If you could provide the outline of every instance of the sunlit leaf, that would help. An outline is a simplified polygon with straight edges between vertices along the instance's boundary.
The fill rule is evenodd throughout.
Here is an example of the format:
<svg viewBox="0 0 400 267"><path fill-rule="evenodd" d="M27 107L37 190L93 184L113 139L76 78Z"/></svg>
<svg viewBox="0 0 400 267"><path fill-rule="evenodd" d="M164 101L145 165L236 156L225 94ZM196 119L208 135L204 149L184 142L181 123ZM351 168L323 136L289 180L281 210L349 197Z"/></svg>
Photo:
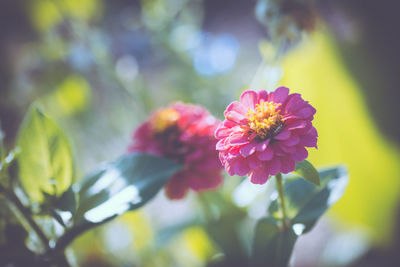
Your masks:
<svg viewBox="0 0 400 267"><path fill-rule="evenodd" d="M44 197L42 192L52 195L59 196L69 187L73 179L73 162L69 143L63 131L48 117L44 114L36 107L32 107L27 114L19 133L18 142L18 146L21 152L18 157L20 181L29 197L35 201L42 201Z"/></svg>
<svg viewBox="0 0 400 267"><path fill-rule="evenodd" d="M57 245L62 247L67 245L77 236L83 232L95 226L106 222L127 211L137 209L146 203L158 193L173 174L181 168L180 164L162 157L144 154L133 154L123 156L114 162L105 164L98 170L87 177L81 182L75 185L79 200L76 211L73 215L74 226L60 239Z"/></svg>
<svg viewBox="0 0 400 267"><path fill-rule="evenodd" d="M320 185L320 178L318 172L310 162L306 160L301 161L303 162L297 162L296 164L296 168L293 172L308 181L316 185Z"/></svg>
<svg viewBox="0 0 400 267"><path fill-rule="evenodd" d="M153 197L164 185L171 175L182 167L175 162L164 158L151 155L141 154L124 155L116 161L106 165L98 171L86 178L82 183L78 191L79 197L79 204L75 220L85 220L89 222L98 223L129 210L134 209L141 206Z"/></svg>
<svg viewBox="0 0 400 267"><path fill-rule="evenodd" d="M307 231L309 231L318 219L327 209L339 200L345 190L348 180L347 173L344 167L340 167L336 168L332 168L320 171L321 185L317 186L297 177L289 178L284 185L284 194L287 214L290 220L292 225L298 224L302 225L300 233ZM270 215L276 218L279 218L279 210L278 199L271 202L268 212Z"/></svg>
<svg viewBox="0 0 400 267"><path fill-rule="evenodd" d="M264 266L283 267L288 266L288 263L291 256L294 245L297 239L297 235L294 233L293 229L289 227L284 229L279 227L278 221L274 218L268 217L258 221L254 234L253 251L251 262L252 267Z"/></svg>

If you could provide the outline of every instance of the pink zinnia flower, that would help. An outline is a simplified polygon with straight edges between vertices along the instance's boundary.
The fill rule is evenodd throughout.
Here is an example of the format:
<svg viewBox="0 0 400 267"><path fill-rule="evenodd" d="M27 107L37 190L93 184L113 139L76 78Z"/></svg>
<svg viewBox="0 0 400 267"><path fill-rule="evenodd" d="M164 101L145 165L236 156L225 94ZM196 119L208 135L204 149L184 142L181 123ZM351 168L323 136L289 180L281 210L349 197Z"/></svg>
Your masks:
<svg viewBox="0 0 400 267"><path fill-rule="evenodd" d="M274 92L268 93L264 90L257 92L250 90L243 92L239 102L235 101L228 106L224 113L226 119L219 125L214 135L219 139L216 147L219 152L220 160L230 175L238 174L242 176L248 174L252 183L257 184L264 184L270 175L274 175L279 172L288 173L295 169L295 163L307 159L308 153L305 147L317 147L317 132L312 124L313 116L316 111L308 102L303 100L300 94L289 94L289 88L279 87Z"/></svg>
<svg viewBox="0 0 400 267"><path fill-rule="evenodd" d="M181 103L174 103L168 107L157 111L150 116L149 120L140 125L133 135L134 143L129 149L129 152L139 152L152 154L166 157L174 160L184 165L184 169L172 176L165 186L167 198L174 199L184 198L189 188L197 192L207 190L216 189L222 182L221 165L218 159L218 153L215 149L217 141L214 136L214 132L219 122L206 110L200 106Z"/></svg>

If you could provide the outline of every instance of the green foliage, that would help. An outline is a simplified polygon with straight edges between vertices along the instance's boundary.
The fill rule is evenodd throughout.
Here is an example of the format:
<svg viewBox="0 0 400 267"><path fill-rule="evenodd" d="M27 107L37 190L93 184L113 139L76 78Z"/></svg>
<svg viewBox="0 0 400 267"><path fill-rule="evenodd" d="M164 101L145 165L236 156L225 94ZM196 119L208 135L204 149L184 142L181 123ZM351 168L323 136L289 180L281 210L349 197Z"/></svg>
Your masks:
<svg viewBox="0 0 400 267"><path fill-rule="evenodd" d="M318 172L310 162L306 160L304 160L304 161L296 163L296 168L293 173L294 173L300 176L306 180L316 185L320 185L320 178Z"/></svg>
<svg viewBox="0 0 400 267"><path fill-rule="evenodd" d="M258 223L255 230L255 234L253 246L253 252L251 266L264 266L283 267L287 266L297 237L292 228L284 228L280 227L278 222L275 218L270 217L261 219Z"/></svg>
<svg viewBox="0 0 400 267"><path fill-rule="evenodd" d="M239 266L243 266L247 265L248 257L244 245L241 241L238 225L246 218L246 212L233 204L229 198L227 198L218 192L208 192L199 196L202 201L201 204L207 221L204 227L206 231L224 255L224 260L220 262L221 266L229 266L235 264Z"/></svg>
<svg viewBox="0 0 400 267"><path fill-rule="evenodd" d="M173 161L161 157L144 154L133 154L123 156L114 162L106 164L80 182L72 187L77 188L76 193L79 200L77 204L75 212L72 212L72 226L61 238L58 246L66 246L78 235L87 230L98 225L106 222L127 211L136 209L142 206L155 196L162 188L171 176L182 167L181 165ZM68 209L74 206L75 197L66 196L62 205ZM64 225L69 225L69 220L61 222Z"/></svg>
<svg viewBox="0 0 400 267"><path fill-rule="evenodd" d="M340 198L344 192L348 181L347 173L344 167L339 167L335 168L331 168L320 171L319 174L321 178L321 186L316 186L302 179L296 179L299 177L292 177L288 179L284 186L284 193L287 213L292 225L297 224L304 225L304 232L309 231L321 215ZM272 201L268 210L270 215L277 219L279 218L279 209L278 200Z"/></svg>
<svg viewBox="0 0 400 267"><path fill-rule="evenodd" d="M62 130L47 116L41 112L39 108L32 106L25 118L19 133L18 142L18 146L21 150L21 154L18 158L20 181L31 200L40 202L44 200L44 193L51 195L58 196L68 189L73 179L74 169L70 146L67 138Z"/></svg>
<svg viewBox="0 0 400 267"><path fill-rule="evenodd" d="M154 196L164 185L171 176L173 174L181 168L181 165L173 161L163 158L151 155L143 154L133 154L120 157L117 161L105 165L104 167L87 177L80 183L78 192L79 198L79 203L74 219L77 222L84 220L89 222L98 223L108 219L113 216L120 214L128 210L136 209L144 204ZM97 216L91 217L95 209L98 210L101 208L105 211ZM106 209L111 206L111 209Z"/></svg>
<svg viewBox="0 0 400 267"><path fill-rule="evenodd" d="M285 225L281 221L278 199L272 201L268 209L269 217L260 220L257 225L253 245L253 256L252 261L254 266L286 266L288 264L297 236L311 230L316 222L330 206L334 204L342 195L347 184L347 173L344 167L324 169L318 173L321 178L321 185L317 186L299 177L295 176L289 177L284 185L284 195L288 220Z"/></svg>

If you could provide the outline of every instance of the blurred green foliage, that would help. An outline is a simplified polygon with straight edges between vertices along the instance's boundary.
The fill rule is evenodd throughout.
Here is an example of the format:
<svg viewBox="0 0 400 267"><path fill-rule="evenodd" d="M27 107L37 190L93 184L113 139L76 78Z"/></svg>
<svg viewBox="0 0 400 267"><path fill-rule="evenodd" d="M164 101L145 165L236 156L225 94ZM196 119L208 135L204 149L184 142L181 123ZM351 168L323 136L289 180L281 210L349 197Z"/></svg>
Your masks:
<svg viewBox="0 0 400 267"><path fill-rule="evenodd" d="M32 105L21 127L17 145L21 152L18 158L19 168L19 179L29 197L34 201L39 202L43 201L43 192L49 195L60 196L69 187L74 178L74 171L73 162L70 145L63 131L48 117L38 108Z"/></svg>
<svg viewBox="0 0 400 267"><path fill-rule="evenodd" d="M327 29L320 25L316 29L316 33L305 39L296 29L294 39L299 44L280 62L274 61L276 52L261 32L242 38L256 26L242 24L242 17L236 17L230 28L219 27L219 23L209 24L211 10L206 10L210 1L191 0L107 1L83 0L32 0L25 7L35 30L35 37L20 46L15 46L12 61L13 80L0 102L9 109L4 116L18 124L24 112L33 100L40 102L70 136L76 158L77 176L90 170L101 161L112 159L125 152L133 129L154 109L176 100L204 104L215 116L222 118L223 109L246 88L274 90L278 83L300 93L316 107L316 127L319 133L318 150L311 151L309 161L318 166L344 164L349 170L349 186L342 198L329 214L344 229L354 227L364 229L373 241L386 242L390 241L399 200L399 149L385 139L377 128L364 101L363 89L342 60ZM182 203L169 203L160 195L155 204L139 212L129 213L111 223L86 233L71 246L80 265L89 266L135 264L141 266L175 266L179 263L184 266L200 266L222 262L220 252L236 255L238 262L244 258L249 246L244 248L239 242L247 235L245 215L253 212L251 207L239 208L232 200L232 183L236 186L240 181L238 177L227 177L222 196L210 196L227 206L209 208L217 215L205 229L190 225L178 230L161 246L154 246L154 240L169 223L165 218L173 216L179 222L181 213L196 221L201 212L192 197ZM225 72L206 74L199 71L199 64L206 62L206 69L212 69L212 53L219 55L228 50L236 53L232 67ZM239 43L230 42L219 51L214 47L223 41L226 31ZM223 12L235 3L224 4L220 7L216 4L216 16L224 20ZM27 186L35 200L39 200L43 197L36 187ZM48 175L42 175L40 179L46 179L46 193L53 194L55 189L48 183ZM12 147L16 136L8 136L7 147ZM56 190L58 195L67 189L67 183ZM25 142L22 146L36 146L41 144ZM242 16L254 18L254 14L243 12ZM36 131L31 131L27 134L31 138ZM272 18L280 24L279 17ZM0 221L1 227L7 223ZM163 217L156 216L167 212Z"/></svg>

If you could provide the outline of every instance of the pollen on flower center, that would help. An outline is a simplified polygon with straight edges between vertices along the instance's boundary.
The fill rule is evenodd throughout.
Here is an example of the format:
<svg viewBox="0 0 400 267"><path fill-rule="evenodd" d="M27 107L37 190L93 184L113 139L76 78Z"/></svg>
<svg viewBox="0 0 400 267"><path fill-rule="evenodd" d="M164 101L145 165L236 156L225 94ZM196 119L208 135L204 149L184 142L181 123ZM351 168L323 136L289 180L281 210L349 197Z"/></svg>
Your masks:
<svg viewBox="0 0 400 267"><path fill-rule="evenodd" d="M248 125L250 129L256 133L259 139L264 140L277 134L280 132L283 123L282 121L283 117L278 109L281 105L280 103L268 102L261 102L260 104L256 104L255 110L249 109L245 116L248 120Z"/></svg>
<svg viewBox="0 0 400 267"><path fill-rule="evenodd" d="M157 133L164 131L167 128L173 125L179 118L180 114L175 110L171 108L165 108L167 109L162 109L157 112L154 116L151 122L154 130Z"/></svg>

